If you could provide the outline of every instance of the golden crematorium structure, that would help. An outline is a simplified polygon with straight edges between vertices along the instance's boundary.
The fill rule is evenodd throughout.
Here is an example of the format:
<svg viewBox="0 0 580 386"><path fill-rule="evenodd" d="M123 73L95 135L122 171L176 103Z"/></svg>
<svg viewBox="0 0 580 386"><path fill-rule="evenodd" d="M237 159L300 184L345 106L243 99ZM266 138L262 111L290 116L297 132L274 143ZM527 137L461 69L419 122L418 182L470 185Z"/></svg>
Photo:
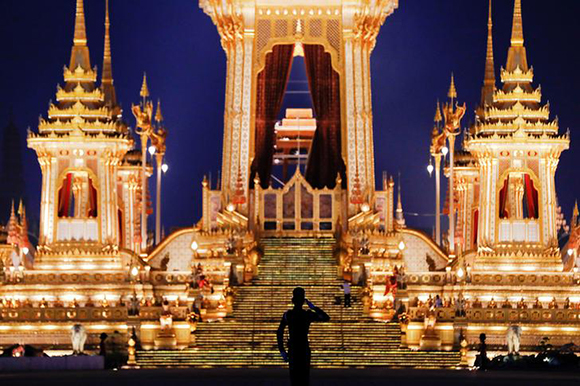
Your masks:
<svg viewBox="0 0 580 386"><path fill-rule="evenodd" d="M147 180L157 173L157 219L160 208L159 188L167 133L159 105L155 112L145 78L139 104L131 107L135 120L122 116L113 85L108 5L105 24L105 46L100 86L89 56L83 0L77 0L73 48L54 102L27 143L36 153L43 174L39 242L35 250L26 237L26 211L12 209L6 245L1 245L0 344L26 343L53 349L70 350L71 326L81 324L87 329L89 349L97 347L99 334L118 331L128 343L132 332L130 364L145 367L182 366L283 366L276 347L275 332L295 286L305 287L308 298L330 314L331 322L312 327L313 365L320 367L358 366L453 367L472 361L480 332L487 333L489 345L503 351L508 326L522 326L522 351L533 347L545 335L558 345L579 337L580 292L575 262L580 242L577 209L568 244L562 250L558 245L559 216L554 179L560 153L569 147L569 134L562 134L532 82L534 74L526 57L520 0L515 0L512 38L507 63L501 71L501 89L496 86L490 15L487 59L484 86L474 125L467 130L458 149L453 148L466 107L457 104L457 91L452 83L449 102L438 108L431 149L438 171L449 140L450 157L442 169L451 181L446 208L451 226L442 244L440 225L435 238L405 226L400 188L395 206L395 181L385 174L378 188L375 181L370 59L380 27L398 6L398 0L200 0L199 5L216 26L228 61L221 180L216 187L207 179L202 180L202 217L193 227L177 231L161 239L158 219L154 243L147 231L147 220L151 212ZM303 56L313 109L289 109L278 123L293 59ZM345 309L339 302L343 280L353 283L354 306ZM285 173L276 184L273 174L280 166ZM140 142L132 134L127 122L134 122Z"/></svg>

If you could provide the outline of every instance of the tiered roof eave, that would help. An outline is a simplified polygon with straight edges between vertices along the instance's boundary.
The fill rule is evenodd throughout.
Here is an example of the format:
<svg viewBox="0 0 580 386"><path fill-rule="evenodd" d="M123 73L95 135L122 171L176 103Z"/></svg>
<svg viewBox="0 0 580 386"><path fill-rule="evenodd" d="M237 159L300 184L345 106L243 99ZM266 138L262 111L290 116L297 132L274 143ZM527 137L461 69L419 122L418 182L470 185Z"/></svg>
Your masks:
<svg viewBox="0 0 580 386"><path fill-rule="evenodd" d="M532 83L534 78L534 71L532 66L526 71L522 71L519 64L514 71L509 71L502 67L500 71L501 77L501 82L505 84L506 83Z"/></svg>
<svg viewBox="0 0 580 386"><path fill-rule="evenodd" d="M482 150L486 151L492 147L499 149L521 146L523 148L527 148L533 146L534 150L539 150L542 148L549 148L561 151L569 149L570 139L569 129L565 134L558 134L557 129L550 133L543 130L536 132L531 132L520 127L515 130L502 132L498 131L492 131L472 133L466 133L463 144L464 149L472 153Z"/></svg>

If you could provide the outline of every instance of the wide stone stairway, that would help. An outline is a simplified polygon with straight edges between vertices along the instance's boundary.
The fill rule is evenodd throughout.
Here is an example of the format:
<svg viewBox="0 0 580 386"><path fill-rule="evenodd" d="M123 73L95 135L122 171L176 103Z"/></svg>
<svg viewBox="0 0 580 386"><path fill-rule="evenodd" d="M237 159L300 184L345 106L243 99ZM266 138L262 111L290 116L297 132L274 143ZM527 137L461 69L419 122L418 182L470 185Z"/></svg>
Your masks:
<svg viewBox="0 0 580 386"><path fill-rule="evenodd" d="M195 347L179 351L162 350L137 352L137 362L142 367L250 367L283 366L276 344L276 331L283 312L292 307L291 300L293 287L300 286L305 289L307 298L330 315L330 322L312 324L310 334L313 366L324 368L380 366L416 368L448 368L458 365L460 358L459 352L419 352L400 348L400 329L397 323L376 322L363 315L360 299L361 287L352 286L353 307L346 309L335 299L342 296L341 281L337 276L337 264L333 257L334 238L268 238L262 240L264 255L260 264L258 276L251 285L237 287L233 316L228 318L224 322L200 323L197 330Z"/></svg>

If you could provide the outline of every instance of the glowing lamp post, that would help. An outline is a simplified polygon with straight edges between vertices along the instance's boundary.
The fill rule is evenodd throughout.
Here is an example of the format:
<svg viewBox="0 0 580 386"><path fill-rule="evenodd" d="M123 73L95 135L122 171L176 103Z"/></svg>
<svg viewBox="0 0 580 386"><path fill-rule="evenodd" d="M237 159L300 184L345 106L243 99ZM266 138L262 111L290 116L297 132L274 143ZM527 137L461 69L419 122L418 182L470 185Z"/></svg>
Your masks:
<svg viewBox="0 0 580 386"><path fill-rule="evenodd" d="M160 103L158 103L155 119L157 123L157 130L152 133L152 141L154 144L156 164L156 215L155 238L156 245L161 241L161 188L162 172L165 173L168 169L168 165L164 163L164 158L166 147L167 131L162 125L163 117L161 113Z"/></svg>
<svg viewBox="0 0 580 386"><path fill-rule="evenodd" d="M448 151L447 147L445 146L446 138L446 132L440 130L440 123L442 119L440 112L439 102L438 104L435 119L435 125L432 132L432 142L430 148L431 157L435 160L435 165L429 164L428 169L430 176L433 170L435 171L435 199L436 203L435 214L435 224L436 232L435 240L438 245L441 245L441 219L440 186L441 157L446 155Z"/></svg>

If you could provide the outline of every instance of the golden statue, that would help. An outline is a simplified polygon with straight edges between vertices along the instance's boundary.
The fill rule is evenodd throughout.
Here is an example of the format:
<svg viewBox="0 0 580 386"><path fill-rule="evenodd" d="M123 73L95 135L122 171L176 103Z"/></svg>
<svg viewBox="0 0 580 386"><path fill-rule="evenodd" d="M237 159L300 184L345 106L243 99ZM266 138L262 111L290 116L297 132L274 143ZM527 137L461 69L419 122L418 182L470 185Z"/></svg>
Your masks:
<svg viewBox="0 0 580 386"><path fill-rule="evenodd" d="M452 103L443 105L443 112L445 123L444 131L446 134L446 136L457 136L459 133L460 124L461 120L465 114L466 110L466 104L461 105L461 106L456 103L454 107Z"/></svg>
<svg viewBox="0 0 580 386"><path fill-rule="evenodd" d="M157 131L151 130L150 134L152 143L155 147L157 152L162 155L165 154L166 148L167 130L166 130L162 127L158 127Z"/></svg>
<svg viewBox="0 0 580 386"><path fill-rule="evenodd" d="M447 138L446 134L446 130L442 130L441 133L435 126L432 132L432 138L431 149L430 147L431 154L440 154L443 147L445 147L446 138Z"/></svg>
<svg viewBox="0 0 580 386"><path fill-rule="evenodd" d="M568 296L565 300L563 308L565 309L569 309L572 308L571 305L570 299Z"/></svg>
<svg viewBox="0 0 580 386"><path fill-rule="evenodd" d="M512 308L512 306L508 298L506 298L504 302L502 304L502 308L506 309L508 308Z"/></svg>
<svg viewBox="0 0 580 386"><path fill-rule="evenodd" d="M134 116L137 122L137 129L136 131L138 135L142 135L151 136L152 126L153 105L151 101L144 102L143 108L141 105L132 105L131 109Z"/></svg>

